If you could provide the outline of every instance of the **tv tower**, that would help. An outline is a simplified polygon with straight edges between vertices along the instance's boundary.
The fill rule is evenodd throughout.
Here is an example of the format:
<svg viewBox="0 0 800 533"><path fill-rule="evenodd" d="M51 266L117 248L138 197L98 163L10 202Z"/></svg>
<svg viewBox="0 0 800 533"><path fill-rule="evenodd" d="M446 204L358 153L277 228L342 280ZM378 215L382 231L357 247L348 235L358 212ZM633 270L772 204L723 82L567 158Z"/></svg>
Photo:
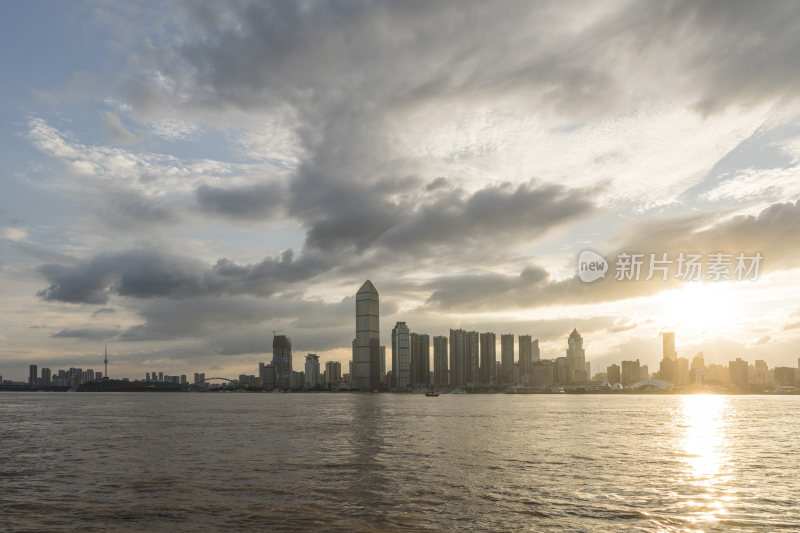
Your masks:
<svg viewBox="0 0 800 533"><path fill-rule="evenodd" d="M107 352L107 345L105 345L104 358L105 371L104 376L107 380L108 378L108 368L107 363L108 365Z"/></svg>

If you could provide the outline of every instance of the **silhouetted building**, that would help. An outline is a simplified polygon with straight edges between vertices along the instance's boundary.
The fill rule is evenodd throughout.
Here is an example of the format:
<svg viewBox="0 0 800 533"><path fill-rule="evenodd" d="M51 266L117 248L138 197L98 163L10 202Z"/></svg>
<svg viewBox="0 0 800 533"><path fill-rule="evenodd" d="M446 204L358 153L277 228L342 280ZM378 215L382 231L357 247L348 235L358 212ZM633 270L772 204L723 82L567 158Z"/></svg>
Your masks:
<svg viewBox="0 0 800 533"><path fill-rule="evenodd" d="M624 386L631 385L640 381L640 363L638 359L634 361L621 361L620 382Z"/></svg>
<svg viewBox="0 0 800 533"><path fill-rule="evenodd" d="M555 366L553 361L547 360L533 361L532 368L532 386L539 387L549 387L555 383Z"/></svg>
<svg viewBox="0 0 800 533"><path fill-rule="evenodd" d="M662 357L673 361L677 359L677 354L675 346L675 336L674 332L663 332L662 335Z"/></svg>
<svg viewBox="0 0 800 533"><path fill-rule="evenodd" d="M337 361L328 361L325 365L326 385L328 386L337 385L341 382L342 378L341 367L341 363Z"/></svg>
<svg viewBox="0 0 800 533"><path fill-rule="evenodd" d="M476 331L466 332L466 345L465 345L467 361L467 367L466 378L468 386L478 384L480 379L479 370L479 333Z"/></svg>
<svg viewBox="0 0 800 533"><path fill-rule="evenodd" d="M606 376L606 381L611 384L621 383L621 373L620 366L616 364L613 364L607 367Z"/></svg>
<svg viewBox="0 0 800 533"><path fill-rule="evenodd" d="M530 385L531 381L532 355L532 341L530 335L518 335L519 353L519 378L518 383L524 385Z"/></svg>
<svg viewBox="0 0 800 533"><path fill-rule="evenodd" d="M32 365L29 365L29 376L28 383L31 387L37 384L38 372L38 366L34 364L30 364Z"/></svg>
<svg viewBox="0 0 800 533"><path fill-rule="evenodd" d="M791 367L776 367L773 372L775 385L780 386L789 386L794 384L795 369Z"/></svg>
<svg viewBox="0 0 800 533"><path fill-rule="evenodd" d="M501 366L502 370L501 381L504 385L510 385L514 383L514 361L515 357L514 352L514 336L511 334L501 334Z"/></svg>
<svg viewBox="0 0 800 533"><path fill-rule="evenodd" d="M433 355L434 373L433 384L437 387L446 387L449 381L448 376L448 341L446 336L433 336Z"/></svg>
<svg viewBox="0 0 800 533"><path fill-rule="evenodd" d="M567 357L559 357L554 360L553 375L554 382L558 384L566 384L571 382L569 371L570 371L569 364Z"/></svg>
<svg viewBox="0 0 800 533"><path fill-rule="evenodd" d="M682 357L678 357L676 360L677 384L684 386L689 384L689 362L687 358Z"/></svg>
<svg viewBox="0 0 800 533"><path fill-rule="evenodd" d="M450 329L449 360L450 358L450 385L454 387L462 387L466 385L466 332L461 329Z"/></svg>
<svg viewBox="0 0 800 533"><path fill-rule="evenodd" d="M583 348L583 339L575 328L568 338L568 347L566 351L567 367L567 382L580 383L588 381L588 376L585 365L585 351Z"/></svg>
<svg viewBox="0 0 800 533"><path fill-rule="evenodd" d="M768 366L764 360L756 360L753 365L749 366L748 373L749 381L751 385L761 388L767 387L770 383L770 375Z"/></svg>
<svg viewBox="0 0 800 533"><path fill-rule="evenodd" d="M50 385L51 383L51 370L48 368L42 368L41 371L41 379L40 383L43 385Z"/></svg>
<svg viewBox="0 0 800 533"><path fill-rule="evenodd" d="M380 353L379 358L380 356L379 383L382 385L386 385L386 346L380 346Z"/></svg>
<svg viewBox="0 0 800 533"><path fill-rule="evenodd" d="M305 376L304 372L291 371L289 375L290 375L289 384L289 390L302 390L305 380Z"/></svg>
<svg viewBox="0 0 800 533"><path fill-rule="evenodd" d="M663 357L659 366L659 375L660 379L672 384L676 384L679 382L678 373L678 363L677 358L673 359L668 357Z"/></svg>
<svg viewBox="0 0 800 533"><path fill-rule="evenodd" d="M730 380L733 385L739 388L746 388L749 386L748 367L748 363L740 358L738 358L734 361L729 361L729 370Z"/></svg>
<svg viewBox="0 0 800 533"><path fill-rule="evenodd" d="M411 333L411 365L410 369L411 377L411 385L417 387L429 386L430 362L430 342L429 335L423 334Z"/></svg>
<svg viewBox="0 0 800 533"><path fill-rule="evenodd" d="M378 292L370 280L366 280L356 295L356 334L351 381L351 386L363 390L372 389L376 381L371 379L371 372L376 366L379 370L380 347L379 316L379 297Z"/></svg>
<svg viewBox="0 0 800 533"><path fill-rule="evenodd" d="M273 356L271 364L275 367L276 373L276 387L283 389L292 389L292 351L290 338L284 335L275 335L273 339Z"/></svg>
<svg viewBox="0 0 800 533"><path fill-rule="evenodd" d="M305 389L313 389L321 385L320 376L320 369L319 358L317 354L309 354L306 356L305 367Z"/></svg>
<svg viewBox="0 0 800 533"><path fill-rule="evenodd" d="M496 359L496 337L494 333L486 332L488 333L480 333L479 339L480 349L480 384L485 385L492 385L495 381Z"/></svg>
<svg viewBox="0 0 800 533"><path fill-rule="evenodd" d="M411 342L409 329L405 322L397 322L392 331L392 388L402 389L408 387L411 383L410 367L411 365Z"/></svg>

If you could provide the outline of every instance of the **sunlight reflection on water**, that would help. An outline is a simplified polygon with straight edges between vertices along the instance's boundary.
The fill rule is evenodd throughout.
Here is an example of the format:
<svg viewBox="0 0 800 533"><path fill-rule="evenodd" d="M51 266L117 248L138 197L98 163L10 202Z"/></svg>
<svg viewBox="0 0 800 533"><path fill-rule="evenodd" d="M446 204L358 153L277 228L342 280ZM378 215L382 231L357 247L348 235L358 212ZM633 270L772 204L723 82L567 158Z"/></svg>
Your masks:
<svg viewBox="0 0 800 533"><path fill-rule="evenodd" d="M714 522L720 520L727 512L726 507L732 498L728 490L730 458L728 451L726 437L726 424L728 401L725 396L703 395L683 396L680 414L680 423L684 430L682 443L683 457L686 468L685 482L696 489L687 491L689 514L686 518L693 522Z"/></svg>

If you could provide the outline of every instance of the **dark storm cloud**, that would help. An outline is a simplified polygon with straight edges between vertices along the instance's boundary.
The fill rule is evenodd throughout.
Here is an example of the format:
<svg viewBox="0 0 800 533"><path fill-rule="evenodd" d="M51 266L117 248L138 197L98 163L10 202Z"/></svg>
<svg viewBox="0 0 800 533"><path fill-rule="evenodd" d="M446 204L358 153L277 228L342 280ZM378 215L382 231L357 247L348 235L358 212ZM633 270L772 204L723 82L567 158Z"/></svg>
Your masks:
<svg viewBox="0 0 800 533"><path fill-rule="evenodd" d="M68 328L51 335L52 338L71 338L97 341L110 340L118 337L120 333L119 328Z"/></svg>
<svg viewBox="0 0 800 533"><path fill-rule="evenodd" d="M141 299L158 297L175 298L188 298L208 295L241 294L269 295L278 290L281 283L299 281L313 276L325 267L322 261L318 261L312 256L305 256L295 261L292 251L288 250L276 258L267 258L256 264L241 265L224 258L211 266L190 258L172 255L152 250L134 250L112 254L102 254L86 261L71 265L59 264L45 264L38 270L52 284L36 294L45 300L76 303L105 304L112 294Z"/></svg>
<svg viewBox="0 0 800 533"><path fill-rule="evenodd" d="M632 84L657 86L664 91L687 91L704 111L798 95L797 50L800 46L800 9L794 1L771 1L768 9L748 0L695 2L686 0L673 2L612 2L602 5L586 2L421 2L244 2L217 7L193 1L182 4L190 22L180 42L141 52L136 64L142 66L142 75L130 77L125 86L127 96L142 109L155 109L170 102L189 108L228 106L248 110L273 107L289 102L311 113L348 102L396 104L432 99L518 94L534 104L540 100L566 114L607 112L613 104L629 98ZM148 67L170 82L153 83ZM579 25L576 20L577 13L587 12Z"/></svg>
<svg viewBox="0 0 800 533"><path fill-rule="evenodd" d="M308 250L365 252L373 247L438 244L460 235L457 226L474 235L491 233L506 235L521 227L540 228L544 217L586 213L592 192L561 192L556 197L559 210L537 203L547 192L523 185L513 196L490 184L470 197L456 196L455 204L424 197L447 188L447 180L426 176L420 162L406 159L395 145L394 131L419 106L442 104L471 108L504 102L522 113L558 112L574 123L588 117L612 115L641 93L670 98L679 96L704 113L781 98L797 98L800 82L796 51L800 46L800 8L795 2L774 2L767 10L752 2L619 2L615 3L445 2L415 3L379 2L242 2L223 6L189 1L181 7L188 23L180 40L147 46L132 59L133 73L121 90L140 113L153 116L167 110L194 119L225 122L228 108L251 116L290 108L304 155L284 194L265 185L230 190L205 186L196 191L198 203L207 212L240 219L259 220L277 213L279 201L305 227ZM592 8L579 23L574 14ZM527 195L534 208L522 210Z"/></svg>
<svg viewBox="0 0 800 533"><path fill-rule="evenodd" d="M285 190L277 184L257 184L255 185L232 188L213 187L206 185L199 187L196 191L196 198L201 208L206 212L240 220L263 220L271 218L280 212L280 208L285 200Z"/></svg>
<svg viewBox="0 0 800 533"><path fill-rule="evenodd" d="M540 185L530 182L514 187L510 185L487 186L470 195L447 194L429 204L425 204L417 211L411 213L382 237L379 243L389 249L418 247L426 245L439 246L457 246L466 242L513 242L521 238L538 238L547 230L590 213L594 209L590 191L571 190L555 185Z"/></svg>

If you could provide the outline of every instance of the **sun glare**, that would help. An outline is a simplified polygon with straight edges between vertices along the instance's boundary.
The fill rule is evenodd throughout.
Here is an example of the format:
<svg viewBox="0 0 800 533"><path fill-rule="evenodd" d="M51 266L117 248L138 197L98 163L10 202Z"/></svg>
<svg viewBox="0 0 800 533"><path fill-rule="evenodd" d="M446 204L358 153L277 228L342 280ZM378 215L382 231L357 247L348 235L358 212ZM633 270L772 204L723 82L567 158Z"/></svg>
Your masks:
<svg viewBox="0 0 800 533"><path fill-rule="evenodd" d="M683 336L701 335L709 333L723 334L732 330L742 315L743 311L738 292L731 284L723 283L688 283L684 287L659 295L656 300L658 319L667 328L680 331Z"/></svg>

